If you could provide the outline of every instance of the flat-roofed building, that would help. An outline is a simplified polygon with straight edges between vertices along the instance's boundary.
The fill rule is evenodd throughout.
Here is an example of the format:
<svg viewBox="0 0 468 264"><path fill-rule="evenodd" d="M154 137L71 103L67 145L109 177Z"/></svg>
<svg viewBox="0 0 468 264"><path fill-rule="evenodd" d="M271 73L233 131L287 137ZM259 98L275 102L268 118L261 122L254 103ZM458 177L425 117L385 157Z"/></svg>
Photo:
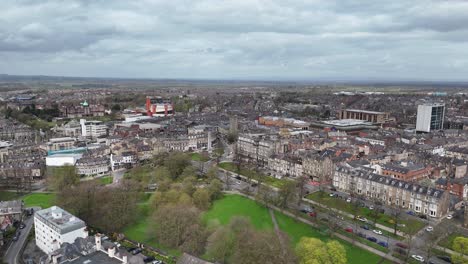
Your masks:
<svg viewBox="0 0 468 264"><path fill-rule="evenodd" d="M368 110L347 109L343 109L338 112L337 118L340 119L353 119L362 120L374 123L386 123L391 121L395 120L389 116L391 115L387 112L367 111Z"/></svg>
<svg viewBox="0 0 468 264"><path fill-rule="evenodd" d="M35 233L36 245L44 252L48 254L60 248L63 243L73 243L78 237L85 238L88 236L85 222L59 207L53 205L52 207L35 212L34 219Z"/></svg>
<svg viewBox="0 0 468 264"><path fill-rule="evenodd" d="M445 113L445 104L439 103L435 103L433 104L423 104L418 106L417 114L416 129L417 132L424 132L428 133L434 130L439 130L443 129L443 125Z"/></svg>

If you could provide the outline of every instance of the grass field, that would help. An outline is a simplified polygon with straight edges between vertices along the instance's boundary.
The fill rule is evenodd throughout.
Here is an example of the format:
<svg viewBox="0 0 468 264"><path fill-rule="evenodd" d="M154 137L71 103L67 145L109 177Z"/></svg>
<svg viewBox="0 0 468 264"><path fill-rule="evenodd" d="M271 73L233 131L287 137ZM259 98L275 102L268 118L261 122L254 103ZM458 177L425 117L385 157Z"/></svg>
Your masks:
<svg viewBox="0 0 468 264"><path fill-rule="evenodd" d="M265 184L278 188L282 186L286 180L279 179L269 176L261 174L249 169L241 167L239 174L245 176L249 178L256 179L261 176ZM218 165L218 166L226 170L234 172L234 173L238 173L237 167L234 163L230 162L223 162Z"/></svg>
<svg viewBox="0 0 468 264"><path fill-rule="evenodd" d="M96 180L98 180L100 184L104 185L111 184L113 181L113 177L111 176L104 176L106 177L101 177Z"/></svg>
<svg viewBox="0 0 468 264"><path fill-rule="evenodd" d="M198 161L203 162L209 161L209 157L203 155L199 153L192 153L191 155L191 159L194 161Z"/></svg>
<svg viewBox="0 0 468 264"><path fill-rule="evenodd" d="M352 203L348 203L344 200L336 197L331 197L326 193L315 192L307 196L307 199L309 199L330 207L338 209L338 210L352 214L354 213L354 209ZM410 220L400 219L400 223L405 225L405 227L399 227L398 229L406 233L416 233L426 225L422 221L414 220ZM383 214L379 214L377 219L377 223L381 224L388 227L393 228L393 224L390 222L391 218L389 215ZM365 207L358 207L357 215L365 216L369 221L374 219L371 215L373 211Z"/></svg>
<svg viewBox="0 0 468 264"><path fill-rule="evenodd" d="M18 198L21 196L18 193L14 192L5 191L1 191L0 194L0 201L1 201L13 200Z"/></svg>
<svg viewBox="0 0 468 264"><path fill-rule="evenodd" d="M253 201L237 195L227 195L222 199L215 201L211 209L203 215L203 219L206 223L210 221L215 219L219 221L222 225L228 224L231 218L235 216L244 216L249 218L254 226L259 229L273 229L273 224L271 218L267 209Z"/></svg>
<svg viewBox="0 0 468 264"><path fill-rule="evenodd" d="M31 193L21 198L24 202L26 207L29 207L38 206L44 209L47 208L51 207L55 203L56 195L53 193Z"/></svg>
<svg viewBox="0 0 468 264"><path fill-rule="evenodd" d="M155 239L150 235L151 217L149 210L149 199L150 195L145 195L143 199L145 200L137 206L139 207L139 212L137 221L133 224L124 229L123 232L128 239L148 245L152 247L160 249L166 252L171 255L175 256L179 256L183 253L178 250L165 248L158 244Z"/></svg>
<svg viewBox="0 0 468 264"><path fill-rule="evenodd" d="M247 198L237 195L226 195L223 199L216 201L211 210L207 212L204 216L205 221L216 219L222 224L227 224L232 217L239 215L246 216L253 220L253 225L259 229L271 229L273 227L270 216L266 208ZM329 240L328 236L316 229L304 223L296 221L293 219L279 212L274 212L280 229L289 235L291 242L291 246L295 246L301 237L314 237L325 241ZM352 264L369 263L378 263L381 257L360 248L352 246L350 243L340 240L340 242L346 249L347 253L348 263Z"/></svg>
<svg viewBox="0 0 468 264"><path fill-rule="evenodd" d="M454 233L452 233L443 239L439 241L438 245L443 247L445 248L452 249L453 243L456 237L462 236L462 235Z"/></svg>

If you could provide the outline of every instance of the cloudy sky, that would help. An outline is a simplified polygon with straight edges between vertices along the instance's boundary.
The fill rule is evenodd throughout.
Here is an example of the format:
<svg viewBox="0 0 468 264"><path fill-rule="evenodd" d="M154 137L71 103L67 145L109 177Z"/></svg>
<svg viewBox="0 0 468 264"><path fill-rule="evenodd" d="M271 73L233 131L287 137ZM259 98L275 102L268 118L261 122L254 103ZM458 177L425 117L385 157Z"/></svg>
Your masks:
<svg viewBox="0 0 468 264"><path fill-rule="evenodd" d="M468 0L430 0L355 0L150 0L1 0L0 23L0 73L28 75L46 75L157 78L264 79L294 79L309 80L332 79L375 80L468 80Z"/></svg>

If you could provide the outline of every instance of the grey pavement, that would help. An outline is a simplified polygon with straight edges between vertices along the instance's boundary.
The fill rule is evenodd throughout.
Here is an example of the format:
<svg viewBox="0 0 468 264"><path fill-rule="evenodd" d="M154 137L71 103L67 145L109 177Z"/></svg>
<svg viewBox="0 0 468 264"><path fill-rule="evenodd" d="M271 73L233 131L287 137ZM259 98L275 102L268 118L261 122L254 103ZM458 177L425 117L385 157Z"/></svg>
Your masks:
<svg viewBox="0 0 468 264"><path fill-rule="evenodd" d="M20 263L19 258L20 258L19 253L20 255L21 250L25 244L28 236L32 228L34 222L34 218L32 215L31 217L25 218L23 220L24 224L26 225L24 229L20 229L21 233L17 241L12 241L7 250L3 258L5 262L11 264L15 264ZM40 207L34 207L34 211L40 210Z"/></svg>

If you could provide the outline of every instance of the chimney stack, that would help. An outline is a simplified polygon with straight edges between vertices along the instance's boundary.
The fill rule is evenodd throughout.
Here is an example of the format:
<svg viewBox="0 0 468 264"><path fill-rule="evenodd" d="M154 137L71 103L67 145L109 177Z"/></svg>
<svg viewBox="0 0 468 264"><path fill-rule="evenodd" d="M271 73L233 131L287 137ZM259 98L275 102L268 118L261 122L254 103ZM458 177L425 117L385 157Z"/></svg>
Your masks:
<svg viewBox="0 0 468 264"><path fill-rule="evenodd" d="M98 232L95 236L96 251L97 249L98 251L101 250L102 245L101 244L101 236Z"/></svg>

